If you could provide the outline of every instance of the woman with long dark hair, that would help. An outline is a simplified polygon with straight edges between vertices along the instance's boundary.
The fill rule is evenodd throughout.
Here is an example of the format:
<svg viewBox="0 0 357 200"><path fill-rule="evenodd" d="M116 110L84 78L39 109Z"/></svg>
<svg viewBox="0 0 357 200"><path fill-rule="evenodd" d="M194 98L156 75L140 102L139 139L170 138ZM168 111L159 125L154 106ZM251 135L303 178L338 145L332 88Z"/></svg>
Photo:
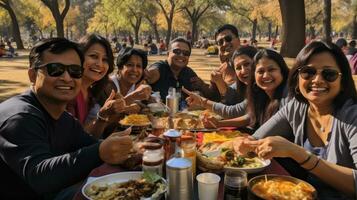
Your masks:
<svg viewBox="0 0 357 200"><path fill-rule="evenodd" d="M105 88L109 80L108 75L113 71L114 59L112 50L109 42L102 36L95 34L90 34L80 39L79 43L82 51L83 51L85 59L83 64L84 72L83 72L81 89L75 100L68 104L67 110L75 116L85 128L88 133L97 136L99 136L106 126L109 121L116 117L116 114L122 112L125 106L124 100L121 98L116 98L114 91L102 107L99 103L101 91Z"/></svg>
<svg viewBox="0 0 357 200"><path fill-rule="evenodd" d="M258 51L253 60L254 61L252 66L247 91L247 100L232 106L227 106L223 104L217 103L212 104L211 109L216 113L224 117L225 120L218 121L212 117L202 119L206 127L219 127L228 126L243 127L248 126L254 130L267 120L271 116L281 107L285 105L287 92L284 91L287 81L289 70L284 60L280 54L272 50L265 49ZM190 97L186 100L191 104L196 104L201 103L205 105L210 104L210 102L204 99L198 97L194 94L190 92Z"/></svg>
<svg viewBox="0 0 357 200"><path fill-rule="evenodd" d="M292 158L307 172L306 180L312 184L318 191L319 199L357 199L357 94L348 61L340 48L333 44L321 42L312 42L303 48L297 56L295 65L292 70L289 79L289 93L293 99L270 119L261 126L250 138L236 139L234 143L236 151L244 154L248 151L255 151L259 157L266 159L277 157Z"/></svg>

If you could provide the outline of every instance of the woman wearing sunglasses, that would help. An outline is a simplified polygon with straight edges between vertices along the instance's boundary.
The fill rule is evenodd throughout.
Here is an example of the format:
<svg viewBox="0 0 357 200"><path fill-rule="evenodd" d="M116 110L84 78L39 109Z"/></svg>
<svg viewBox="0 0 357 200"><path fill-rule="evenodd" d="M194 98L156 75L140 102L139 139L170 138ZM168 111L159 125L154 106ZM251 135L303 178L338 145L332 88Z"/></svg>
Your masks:
<svg viewBox="0 0 357 200"><path fill-rule="evenodd" d="M266 121L281 107L286 104L286 93L285 91L289 70L284 60L280 54L272 50L264 49L266 50L261 50L255 55L251 69L250 77L249 79L247 91L247 100L232 106L227 106L220 103L214 103L204 98L195 96L193 93L187 100L190 104L200 104L207 108L209 108L219 115L223 116L225 120L218 121L214 118L204 118L203 121L205 127L209 128L230 126L241 127L249 126L253 131Z"/></svg>
<svg viewBox="0 0 357 200"><path fill-rule="evenodd" d="M251 138L239 139L235 140L235 149L243 154L249 151L254 151L261 157L267 159L275 157L286 157L294 159L303 168L309 173L305 179L318 189L319 199L357 199L357 97L356 90L348 62L344 54L336 45L319 42L312 42L302 49L297 58L289 79L289 91L293 99L283 108L253 134L255 140Z"/></svg>
<svg viewBox="0 0 357 200"><path fill-rule="evenodd" d="M85 128L87 132L97 137L99 137L106 126L108 121L123 109L125 104L123 98L118 98L116 99L114 91L102 107L99 103L100 94L108 82L108 75L113 71L114 59L110 43L102 36L95 34L84 36L79 42L85 57L83 65L83 72L81 89L75 100L68 104L67 110L75 116Z"/></svg>

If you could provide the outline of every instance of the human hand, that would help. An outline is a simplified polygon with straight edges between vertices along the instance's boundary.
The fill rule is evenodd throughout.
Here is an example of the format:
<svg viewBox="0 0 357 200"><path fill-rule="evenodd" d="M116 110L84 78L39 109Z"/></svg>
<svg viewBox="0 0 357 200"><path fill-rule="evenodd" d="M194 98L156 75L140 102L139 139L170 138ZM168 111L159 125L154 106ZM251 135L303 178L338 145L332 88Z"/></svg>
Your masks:
<svg viewBox="0 0 357 200"><path fill-rule="evenodd" d="M205 128L218 128L219 126L219 122L216 118L208 116L204 116L202 120L203 124Z"/></svg>
<svg viewBox="0 0 357 200"><path fill-rule="evenodd" d="M247 144L247 141L256 141L254 140L256 139L251 136L242 136L240 137L236 137L233 141L233 145L234 151L240 155L246 155L250 152L255 152L255 147L256 149L257 145L251 145Z"/></svg>
<svg viewBox="0 0 357 200"><path fill-rule="evenodd" d="M127 114L135 114L140 112L141 108L137 103L134 103L130 105L125 107L125 111L123 111Z"/></svg>
<svg viewBox="0 0 357 200"><path fill-rule="evenodd" d="M130 95L132 99L137 100L148 100L150 98L152 90L150 86L146 84L141 84L130 94L132 95Z"/></svg>
<svg viewBox="0 0 357 200"><path fill-rule="evenodd" d="M104 118L108 118L110 122L111 120L117 116L117 114L123 112L126 106L124 98L118 93L117 94L112 90L110 95L101 108L98 114Z"/></svg>
<svg viewBox="0 0 357 200"><path fill-rule="evenodd" d="M211 81L217 84L224 83L223 77L221 72L220 71L216 71L216 70L212 72L211 75Z"/></svg>
<svg viewBox="0 0 357 200"><path fill-rule="evenodd" d="M203 97L202 97L199 95L193 92L186 89L187 88L182 87L182 91L189 96L185 99L188 105L191 106L204 106L203 103Z"/></svg>
<svg viewBox="0 0 357 200"><path fill-rule="evenodd" d="M247 145L256 146L255 151L256 154L260 157L264 159L270 159L274 157L291 157L291 153L295 151L297 147L297 145L280 136L271 136L263 139L258 140L254 141L244 141L244 144Z"/></svg>
<svg viewBox="0 0 357 200"><path fill-rule="evenodd" d="M113 133L108 137L104 140L102 142L99 147L99 156L105 163L112 164L120 164L127 160L133 146L133 143L129 135L131 131L131 127L129 127L129 128L121 132L117 132Z"/></svg>

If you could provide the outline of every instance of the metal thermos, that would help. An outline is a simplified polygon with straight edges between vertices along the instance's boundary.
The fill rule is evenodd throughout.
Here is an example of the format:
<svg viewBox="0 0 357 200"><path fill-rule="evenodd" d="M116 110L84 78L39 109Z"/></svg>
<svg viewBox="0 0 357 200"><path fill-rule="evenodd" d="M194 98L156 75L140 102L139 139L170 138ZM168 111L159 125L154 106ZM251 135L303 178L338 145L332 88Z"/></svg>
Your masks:
<svg viewBox="0 0 357 200"><path fill-rule="evenodd" d="M192 169L192 165L191 161L185 158L180 158L174 157L166 162L166 177L169 185L168 194L168 199L171 200L192 200L193 198L193 186Z"/></svg>
<svg viewBox="0 0 357 200"><path fill-rule="evenodd" d="M172 115L176 113L177 111L178 113L179 105L179 97L176 93L176 88L172 88L171 86L168 91L168 95L166 97L166 104L168 108L169 106L170 112L171 116Z"/></svg>

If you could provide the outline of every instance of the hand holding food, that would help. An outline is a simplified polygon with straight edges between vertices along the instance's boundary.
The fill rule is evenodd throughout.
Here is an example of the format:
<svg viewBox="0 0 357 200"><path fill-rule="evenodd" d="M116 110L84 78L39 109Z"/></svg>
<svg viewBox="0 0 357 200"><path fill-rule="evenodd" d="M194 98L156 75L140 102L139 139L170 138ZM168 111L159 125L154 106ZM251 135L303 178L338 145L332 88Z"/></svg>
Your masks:
<svg viewBox="0 0 357 200"><path fill-rule="evenodd" d="M233 140L233 145L234 151L240 155L247 155L249 151L250 152L255 152L257 145L249 144L247 144L247 141L257 141L252 137L238 137Z"/></svg>
<svg viewBox="0 0 357 200"><path fill-rule="evenodd" d="M256 154L260 157L266 159L270 159L274 157L291 157L290 153L295 151L296 146L295 144L290 142L286 139L280 136L271 136L255 141L247 141L249 140L244 141L244 144L257 147L255 149Z"/></svg>
<svg viewBox="0 0 357 200"><path fill-rule="evenodd" d="M107 163L112 164L120 164L127 160L133 146L132 140L131 139L129 135L131 131L131 127L121 132L117 132L112 134L104 140L102 142L99 147L99 155L102 160Z"/></svg>
<svg viewBox="0 0 357 200"><path fill-rule="evenodd" d="M205 128L218 128L219 126L219 121L214 117L209 117L205 116L202 120Z"/></svg>

